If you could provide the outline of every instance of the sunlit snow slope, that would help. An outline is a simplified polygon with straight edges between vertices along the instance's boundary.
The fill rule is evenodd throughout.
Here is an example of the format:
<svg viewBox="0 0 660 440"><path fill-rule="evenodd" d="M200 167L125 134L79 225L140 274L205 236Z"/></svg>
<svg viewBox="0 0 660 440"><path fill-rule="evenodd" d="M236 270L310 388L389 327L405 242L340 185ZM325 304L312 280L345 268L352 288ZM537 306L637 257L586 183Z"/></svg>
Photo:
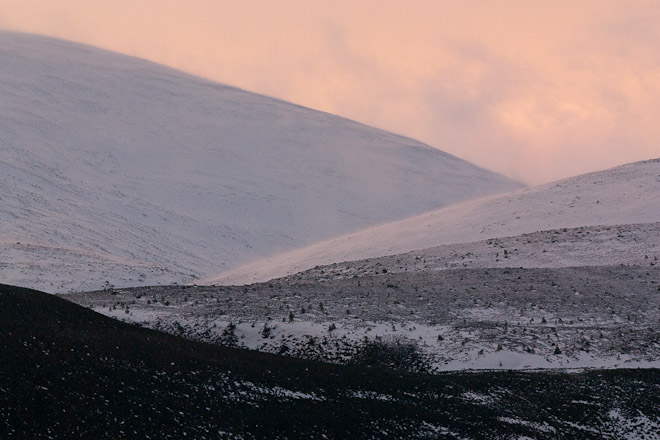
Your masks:
<svg viewBox="0 0 660 440"><path fill-rule="evenodd" d="M208 81L145 61L65 41L13 33L0 33L0 281L54 292L95 289L107 284L122 286L184 282L213 275L252 261L384 222L401 219L447 205L521 187L517 183L418 142L331 115Z"/></svg>
<svg viewBox="0 0 660 440"><path fill-rule="evenodd" d="M553 229L587 226L660 222L660 158L626 165L604 171L582 175L540 186L516 191L511 193L458 204L408 219L371 228L241 267L205 281L209 284L239 284L261 281L301 271L319 265L401 253L449 244L468 243L491 238L507 237ZM562 266L561 261L543 262L537 259L539 267ZM579 261L579 250L575 249L570 261ZM592 255L589 261L595 261Z"/></svg>

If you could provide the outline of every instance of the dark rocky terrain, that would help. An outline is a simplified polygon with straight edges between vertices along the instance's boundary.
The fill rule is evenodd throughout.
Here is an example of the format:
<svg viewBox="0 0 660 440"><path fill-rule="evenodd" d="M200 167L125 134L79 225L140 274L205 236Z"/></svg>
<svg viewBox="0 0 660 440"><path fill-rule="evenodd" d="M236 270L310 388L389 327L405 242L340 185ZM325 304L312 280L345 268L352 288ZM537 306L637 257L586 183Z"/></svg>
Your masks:
<svg viewBox="0 0 660 440"><path fill-rule="evenodd" d="M415 374L361 366L341 366L195 342L110 319L57 297L30 290L1 285L0 290L0 438L22 438L199 438L488 438L583 439L658 438L660 423L660 370L651 369L587 371L569 374L558 372L502 372Z"/></svg>

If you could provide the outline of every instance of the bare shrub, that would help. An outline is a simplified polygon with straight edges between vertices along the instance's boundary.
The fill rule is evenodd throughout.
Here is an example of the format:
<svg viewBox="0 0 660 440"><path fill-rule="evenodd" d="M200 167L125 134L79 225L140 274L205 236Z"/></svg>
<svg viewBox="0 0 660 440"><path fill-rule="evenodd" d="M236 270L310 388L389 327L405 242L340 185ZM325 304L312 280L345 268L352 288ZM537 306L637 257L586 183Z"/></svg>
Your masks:
<svg viewBox="0 0 660 440"><path fill-rule="evenodd" d="M399 337L368 339L358 346L349 363L356 365L397 370L401 370L418 373L427 372L431 372L432 368L432 360L430 356L421 349L417 342L400 336Z"/></svg>

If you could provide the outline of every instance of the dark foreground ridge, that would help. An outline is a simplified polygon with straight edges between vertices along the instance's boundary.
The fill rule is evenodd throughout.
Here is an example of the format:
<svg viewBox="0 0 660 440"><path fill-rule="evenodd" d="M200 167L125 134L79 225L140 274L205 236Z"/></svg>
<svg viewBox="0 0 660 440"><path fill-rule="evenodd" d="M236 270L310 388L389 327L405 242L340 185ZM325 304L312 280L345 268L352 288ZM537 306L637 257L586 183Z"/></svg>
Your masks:
<svg viewBox="0 0 660 440"><path fill-rule="evenodd" d="M112 320L60 298L27 289L0 285L0 438L103 438L175 439L246 438L491 438L577 439L654 438L660 427L660 371L654 369L594 371L580 373L534 372L480 372L430 376L355 367L344 367L195 342Z"/></svg>

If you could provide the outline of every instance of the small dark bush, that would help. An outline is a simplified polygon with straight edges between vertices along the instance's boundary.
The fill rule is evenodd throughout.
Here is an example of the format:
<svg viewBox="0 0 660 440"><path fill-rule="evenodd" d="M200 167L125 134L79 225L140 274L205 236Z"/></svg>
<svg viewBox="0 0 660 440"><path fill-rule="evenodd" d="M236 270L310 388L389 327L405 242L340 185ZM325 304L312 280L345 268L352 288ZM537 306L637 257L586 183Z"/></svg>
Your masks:
<svg viewBox="0 0 660 440"><path fill-rule="evenodd" d="M356 350L350 362L352 364L363 366L389 369L394 370L401 370L418 373L427 372L431 372L432 368L432 360L430 356L424 352L415 341L402 337L381 339L365 340Z"/></svg>
<svg viewBox="0 0 660 440"><path fill-rule="evenodd" d="M232 322L230 322L225 329L223 329L218 341L221 345L230 346L238 346L238 339L235 333L236 325Z"/></svg>
<svg viewBox="0 0 660 440"><path fill-rule="evenodd" d="M267 323L265 323L262 329L261 334L263 338L269 338L271 334L272 328L267 325Z"/></svg>

